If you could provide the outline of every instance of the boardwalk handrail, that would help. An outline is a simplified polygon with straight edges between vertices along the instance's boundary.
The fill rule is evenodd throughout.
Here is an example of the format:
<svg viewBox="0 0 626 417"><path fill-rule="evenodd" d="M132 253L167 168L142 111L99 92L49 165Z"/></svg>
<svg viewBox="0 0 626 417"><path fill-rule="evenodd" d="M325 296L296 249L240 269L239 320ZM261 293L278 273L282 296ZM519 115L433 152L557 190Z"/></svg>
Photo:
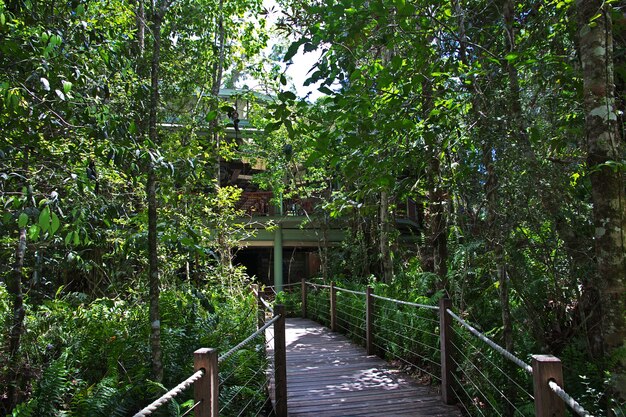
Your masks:
<svg viewBox="0 0 626 417"><path fill-rule="evenodd" d="M446 309L446 312L478 338L487 344L496 351L523 369L530 374L532 374L532 367L493 341L485 335L477 330L457 315L450 309Z"/></svg>
<svg viewBox="0 0 626 417"><path fill-rule="evenodd" d="M274 309L265 301L262 306L273 313L273 317L237 345L218 357L216 349L199 349L194 352L194 367L196 371L188 378L136 413L133 417L147 417L159 408L194 384L194 404L185 414L193 410L196 417L218 417L220 412L219 405L219 389L220 383L218 375L218 367L236 353L241 350L252 341L264 333L270 326L274 326L274 368L276 384L276 406L275 413L277 417L287 417L286 376L285 319L284 305L276 305ZM259 295L258 291L254 291L260 301L264 301Z"/></svg>
<svg viewBox="0 0 626 417"><path fill-rule="evenodd" d="M365 318L359 319L365 321L365 344L369 355L373 352L374 330L372 312L374 299L380 300L413 307L434 310L438 310L440 318L439 323L439 346L441 353L441 368L442 398L445 403L450 404L455 402L455 392L452 388L453 380L460 382L454 375L454 368L458 368L459 364L452 359L452 346L457 347L452 342L453 333L452 324L448 317L452 318L475 337L483 342L500 355L518 366L533 377L534 396L532 396L535 406L535 416L540 417L554 416L559 417L565 414L565 405L569 406L575 413L582 417L593 417L583 407L564 391L562 369L560 360L550 355L533 355L533 366L529 365L479 331L452 311L450 300L442 299L439 306L414 303L373 294L372 288L368 286L366 292L358 291L337 287L333 281L330 285L314 283L302 280L302 316L307 318L307 286L319 289L326 289L330 290L329 318L331 330L337 331L337 305L336 296L339 291L360 296L365 296ZM475 364L471 365L486 378ZM518 383L505 374L514 384ZM347 316L357 319L353 314ZM495 387L493 383L489 381L491 385Z"/></svg>
<svg viewBox="0 0 626 417"><path fill-rule="evenodd" d="M205 371L202 369L200 369L185 380L164 394L159 398L135 414L133 417L145 417L150 415L160 407L166 403L174 398L198 380L204 375Z"/></svg>
<svg viewBox="0 0 626 417"><path fill-rule="evenodd" d="M586 410L562 388L553 380L549 380L548 384L551 390L558 396L562 399L565 404L566 404L580 416L583 417L594 417Z"/></svg>
<svg viewBox="0 0 626 417"><path fill-rule="evenodd" d="M393 302L397 304L405 305L410 306L421 308L431 309L435 310L439 310L439 306L436 306L416 303L399 300L385 297L373 294L372 293L372 297L376 299L380 299L380 300Z"/></svg>

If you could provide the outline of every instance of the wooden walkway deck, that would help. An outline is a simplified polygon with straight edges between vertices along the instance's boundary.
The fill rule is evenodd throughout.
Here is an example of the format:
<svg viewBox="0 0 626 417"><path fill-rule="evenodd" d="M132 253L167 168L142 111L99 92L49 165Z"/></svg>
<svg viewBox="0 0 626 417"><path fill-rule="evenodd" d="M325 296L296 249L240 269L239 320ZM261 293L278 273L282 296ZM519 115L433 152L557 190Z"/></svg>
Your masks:
<svg viewBox="0 0 626 417"><path fill-rule="evenodd" d="M286 324L288 409L290 416L334 416L462 416L457 408L444 405L438 395L430 388L418 384L409 377L391 368L380 358L366 355L365 349L352 343L344 336L333 332L317 323L307 319L287 319Z"/></svg>

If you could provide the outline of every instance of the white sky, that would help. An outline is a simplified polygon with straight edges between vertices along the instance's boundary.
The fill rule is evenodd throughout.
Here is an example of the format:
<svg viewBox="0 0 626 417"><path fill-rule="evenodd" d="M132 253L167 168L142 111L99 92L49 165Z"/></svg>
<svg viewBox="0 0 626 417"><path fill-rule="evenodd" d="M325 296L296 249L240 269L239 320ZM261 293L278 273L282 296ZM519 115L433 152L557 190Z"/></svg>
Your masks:
<svg viewBox="0 0 626 417"><path fill-rule="evenodd" d="M307 86L303 86L304 81L308 78L308 73L322 53L318 51L314 51L304 54L302 46L298 53L292 59L293 64L288 67L285 74L290 78L294 85L296 92L299 97L303 97L310 93L309 100L313 101L319 97L324 95L317 90L319 83ZM274 13L268 14L267 19L269 24L274 24L280 15L280 7L276 4L275 0L263 0L263 5L266 9L270 10L274 9Z"/></svg>

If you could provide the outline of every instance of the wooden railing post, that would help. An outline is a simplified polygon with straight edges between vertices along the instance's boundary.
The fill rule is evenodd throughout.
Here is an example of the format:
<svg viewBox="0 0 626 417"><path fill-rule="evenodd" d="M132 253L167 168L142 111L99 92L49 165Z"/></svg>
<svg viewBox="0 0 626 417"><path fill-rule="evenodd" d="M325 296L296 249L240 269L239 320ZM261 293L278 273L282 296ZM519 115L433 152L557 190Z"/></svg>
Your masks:
<svg viewBox="0 0 626 417"><path fill-rule="evenodd" d="M275 305L274 311L275 316L281 316L274 324L274 345L275 399L275 412L277 417L287 417L288 413L287 402L287 374L286 351L285 324L285 309L284 305Z"/></svg>
<svg viewBox="0 0 626 417"><path fill-rule="evenodd" d="M307 316L307 287L306 280L303 278L301 281L301 302L302 314L302 318L306 318Z"/></svg>
<svg viewBox="0 0 626 417"><path fill-rule="evenodd" d="M330 327L333 332L336 331L337 316L336 299L336 291L334 282L331 282L330 287Z"/></svg>
<svg viewBox="0 0 626 417"><path fill-rule="evenodd" d="M219 411L219 396L218 359L217 350L209 348L202 348L194 351L194 371L204 369L204 375L194 383L194 399L196 403L200 403L194 410L194 417L218 417Z"/></svg>
<svg viewBox="0 0 626 417"><path fill-rule="evenodd" d="M549 380L554 380L559 386L563 387L563 377L561 360L551 355L532 355L533 380L534 390L535 412L536 417L563 417L565 414L565 404L550 388L548 384Z"/></svg>
<svg viewBox="0 0 626 417"><path fill-rule="evenodd" d="M373 316L374 300L372 296L372 287L367 285L366 292L366 350L368 355L374 355L374 346L373 323Z"/></svg>
<svg viewBox="0 0 626 417"><path fill-rule="evenodd" d="M440 336L441 374L441 391L442 401L446 404L454 404L456 400L452 389L453 379L452 342L452 319L446 310L452 308L452 303L450 299L442 298L439 302Z"/></svg>

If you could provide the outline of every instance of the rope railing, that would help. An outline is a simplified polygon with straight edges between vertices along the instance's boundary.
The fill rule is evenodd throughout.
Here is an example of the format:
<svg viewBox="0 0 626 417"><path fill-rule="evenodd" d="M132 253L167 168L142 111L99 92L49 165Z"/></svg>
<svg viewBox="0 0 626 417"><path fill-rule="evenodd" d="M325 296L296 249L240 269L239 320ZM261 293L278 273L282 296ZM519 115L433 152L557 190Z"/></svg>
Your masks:
<svg viewBox="0 0 626 417"><path fill-rule="evenodd" d="M478 338L487 344L500 354L508 359L530 374L534 373L533 372L532 367L496 343L494 342L485 335L477 330L472 326L449 309L447 309L446 312Z"/></svg>
<svg viewBox="0 0 626 417"><path fill-rule="evenodd" d="M263 298L259 289L257 285L255 283L255 285L251 287L251 289L256 298L265 308L267 310L273 314L274 312L273 308L270 303Z"/></svg>
<svg viewBox="0 0 626 417"><path fill-rule="evenodd" d="M220 355L218 359L218 364L224 361L241 349L261 334L269 327L275 323L275 322L281 318L281 315L276 315L269 321L264 325L241 342L222 355Z"/></svg>
<svg viewBox="0 0 626 417"><path fill-rule="evenodd" d="M548 385L553 392L567 405L581 417L594 417L586 410L553 380L549 380Z"/></svg>
<svg viewBox="0 0 626 417"><path fill-rule="evenodd" d="M367 294L364 292L358 291L346 289L344 288L337 288L337 291L348 293L356 295L360 295L364 296Z"/></svg>
<svg viewBox="0 0 626 417"><path fill-rule="evenodd" d="M193 374L188 378L176 386L144 408L135 414L133 417L145 417L150 415L160 407L166 403L174 398L190 386L197 381L204 375L205 371L201 369Z"/></svg>
<svg viewBox="0 0 626 417"><path fill-rule="evenodd" d="M450 405L461 395L467 398L469 406L462 403L465 410L469 412L468 407L475 408L480 415L506 415L510 413L521 415L529 412L528 405L534 403L536 417L564 416L564 405L568 406L581 417L589 417L589 413L561 388L562 374L560 360L550 355L534 355L532 366L502 347L452 311L450 300L441 299L438 306L405 301L374 294L369 286L366 292L337 287L333 282L329 285L302 281L302 315L307 318L308 310L318 320L328 321L332 331L340 330L364 340L369 355L377 349L408 365L413 366L442 383L442 400ZM435 320L424 314L406 313L399 312L399 305L438 312L439 319ZM345 293L365 297L363 317L359 312L361 307L339 295ZM373 300L393 303L398 306L395 312L380 312ZM469 341L473 336L489 346L492 351L485 351ZM455 330L452 320L469 332L464 335ZM511 372L514 368L508 370L507 363L514 364L525 372ZM454 335L462 339L464 343L458 344L451 342ZM533 395L528 389L531 385L527 374L532 375ZM496 364L498 356L504 358L504 366ZM422 364L407 360L406 356L418 359ZM433 370L439 365L441 378ZM484 392L481 383L494 394ZM550 395L560 398L561 402L550 399ZM358 333L365 327L365 338ZM432 345L433 340L439 341L438 346ZM474 376L485 382L473 381ZM493 412L487 412L486 407L491 407ZM390 324L395 330L386 329ZM483 370L482 366L488 367L489 371ZM456 352L458 359L451 357ZM318 291L307 291L307 287Z"/></svg>
<svg viewBox="0 0 626 417"><path fill-rule="evenodd" d="M238 359L234 366L230 365L225 368L231 370L223 378L218 369L226 363L233 364L232 360L238 352L245 352L244 348L257 338L264 336L263 347L272 342L273 364L272 368L275 376L275 407L274 412L277 417L287 417L286 386L285 313L284 306L278 305L273 308L266 302L262 302L263 309L275 310L274 316L246 338L219 357L216 350L204 348L194 352L194 367L196 371L188 378L136 413L133 417L147 417L194 384L194 400L191 407L182 414L187 415L193 412L197 415L215 416L222 415L223 411L237 416L252 415L263 415L268 404L266 370L268 361L264 358L259 366L258 355L265 350L248 350L242 361ZM265 332L273 325L273 333L270 338ZM225 395L225 402L219 399ZM226 386L226 382L234 386ZM243 382L239 382L244 375ZM260 296L259 300L264 301ZM233 382L228 382L233 378ZM233 406L237 407L234 411Z"/></svg>
<svg viewBox="0 0 626 417"><path fill-rule="evenodd" d="M439 307L437 306L422 304L410 302L394 299L381 296L372 294L372 297L378 299L395 303L397 304L410 306L415 307L435 310L439 310Z"/></svg>

